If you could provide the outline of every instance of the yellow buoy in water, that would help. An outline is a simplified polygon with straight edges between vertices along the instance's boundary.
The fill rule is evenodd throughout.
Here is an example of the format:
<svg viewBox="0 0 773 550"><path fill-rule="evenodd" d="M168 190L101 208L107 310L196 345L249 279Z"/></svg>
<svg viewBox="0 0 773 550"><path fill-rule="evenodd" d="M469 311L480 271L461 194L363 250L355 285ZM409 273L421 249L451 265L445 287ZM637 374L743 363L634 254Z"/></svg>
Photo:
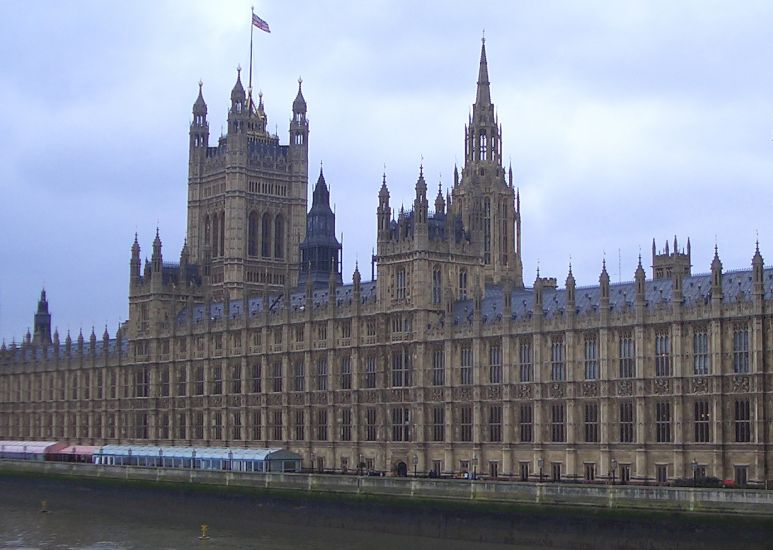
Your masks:
<svg viewBox="0 0 773 550"><path fill-rule="evenodd" d="M207 524L201 524L200 529L200 534L199 538L200 540L204 540L209 539L208 533L208 529L209 529Z"/></svg>
<svg viewBox="0 0 773 550"><path fill-rule="evenodd" d="M48 513L47 502L48 501L45 500L41 501L41 507L40 512L43 513Z"/></svg>

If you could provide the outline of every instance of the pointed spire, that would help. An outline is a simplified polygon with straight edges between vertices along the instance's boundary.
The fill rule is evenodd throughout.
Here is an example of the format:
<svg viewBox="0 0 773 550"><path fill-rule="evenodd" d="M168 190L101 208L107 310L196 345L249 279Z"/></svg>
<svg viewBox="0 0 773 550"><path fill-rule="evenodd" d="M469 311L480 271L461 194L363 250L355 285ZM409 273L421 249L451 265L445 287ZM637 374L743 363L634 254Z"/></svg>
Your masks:
<svg viewBox="0 0 773 550"><path fill-rule="evenodd" d="M477 84L476 106L480 107L489 105L491 103L490 94L490 85L488 73L485 43L485 36L481 40L481 47L479 73Z"/></svg>
<svg viewBox="0 0 773 550"><path fill-rule="evenodd" d="M140 252L140 246L138 242L138 236L136 232L135 231L135 236L134 241L131 248L132 256L135 257L139 258Z"/></svg>
<svg viewBox="0 0 773 550"><path fill-rule="evenodd" d="M459 182L459 176L457 164L455 162L454 169L454 187L457 187Z"/></svg>
<svg viewBox="0 0 773 550"><path fill-rule="evenodd" d="M509 187L512 188L513 186L513 178L512 165L510 162L508 170L508 179Z"/></svg>
<svg viewBox="0 0 773 550"><path fill-rule="evenodd" d="M293 113L307 113L307 105L304 97L302 91L302 84L303 80L300 76L298 79L298 91L295 99L292 106Z"/></svg>
<svg viewBox="0 0 773 550"><path fill-rule="evenodd" d="M193 114L207 116L207 106L205 101L203 97L203 81L199 80L198 84L199 86L199 90L197 98L193 106Z"/></svg>
<svg viewBox="0 0 773 550"><path fill-rule="evenodd" d="M435 204L435 213L441 215L445 214L445 203L444 198L442 192L442 185L440 181L438 184L438 193L436 197Z"/></svg>
<svg viewBox="0 0 773 550"><path fill-rule="evenodd" d="M237 65L237 79L231 93L231 98L232 102L243 102L245 99L245 91L240 78L241 71L241 67Z"/></svg>

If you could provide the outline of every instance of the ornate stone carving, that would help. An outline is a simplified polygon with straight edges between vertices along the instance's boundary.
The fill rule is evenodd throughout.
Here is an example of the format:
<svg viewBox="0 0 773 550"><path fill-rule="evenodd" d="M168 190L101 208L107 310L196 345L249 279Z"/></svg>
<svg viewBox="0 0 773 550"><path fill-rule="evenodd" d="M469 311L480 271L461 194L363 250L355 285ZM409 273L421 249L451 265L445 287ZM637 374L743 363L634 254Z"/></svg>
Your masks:
<svg viewBox="0 0 773 550"><path fill-rule="evenodd" d="M520 384L517 388L517 397L523 399L530 399L532 396L532 386L529 384Z"/></svg>
<svg viewBox="0 0 773 550"><path fill-rule="evenodd" d="M314 392L312 395L312 404L318 404L323 405L328 403L328 397L326 392Z"/></svg>
<svg viewBox="0 0 773 550"><path fill-rule="evenodd" d="M442 388L432 388L430 394L429 399L432 401L443 401L444 397Z"/></svg>
<svg viewBox="0 0 773 550"><path fill-rule="evenodd" d="M559 383L552 383L549 389L549 393L550 397L555 398L563 398L565 393L563 385Z"/></svg>
<svg viewBox="0 0 773 550"><path fill-rule="evenodd" d="M305 394L301 392L296 392L292 394L291 395L291 403L295 405L303 405L305 402Z"/></svg>
<svg viewBox="0 0 773 550"><path fill-rule="evenodd" d="M267 404L271 406L278 406L282 404L282 395L278 393L272 393L267 396Z"/></svg>
<svg viewBox="0 0 773 550"><path fill-rule="evenodd" d="M595 382L583 382L581 387L582 391L582 397L598 397L598 384Z"/></svg>
<svg viewBox="0 0 773 550"><path fill-rule="evenodd" d="M692 378L690 387L691 393L708 393L709 389L709 384L708 378L700 377L702 378Z"/></svg>
<svg viewBox="0 0 773 550"><path fill-rule="evenodd" d="M750 380L748 376L734 376L732 380L732 391L735 393L748 393L750 390Z"/></svg>
<svg viewBox="0 0 773 550"><path fill-rule="evenodd" d="M655 394L666 394L670 393L670 383L669 379L663 378L658 378L654 380L653 386L653 390Z"/></svg>
<svg viewBox="0 0 773 550"><path fill-rule="evenodd" d="M501 399L501 386L497 385L492 385L487 387L487 395L488 399Z"/></svg>
<svg viewBox="0 0 773 550"><path fill-rule="evenodd" d="M618 382L617 391L618 395L623 396L629 396L633 395L633 385L632 381L628 380L622 380Z"/></svg>
<svg viewBox="0 0 773 550"><path fill-rule="evenodd" d="M337 392L337 402L340 403L350 403L351 401L351 392L347 391Z"/></svg>

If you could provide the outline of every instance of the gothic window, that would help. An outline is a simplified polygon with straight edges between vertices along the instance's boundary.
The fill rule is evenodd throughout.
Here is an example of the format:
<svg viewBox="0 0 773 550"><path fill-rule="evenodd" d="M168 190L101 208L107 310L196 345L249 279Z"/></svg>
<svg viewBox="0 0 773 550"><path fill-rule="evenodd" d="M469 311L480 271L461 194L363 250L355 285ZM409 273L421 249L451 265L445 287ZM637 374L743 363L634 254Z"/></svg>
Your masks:
<svg viewBox="0 0 773 550"><path fill-rule="evenodd" d="M749 373L749 333L747 325L739 323L734 326L733 335L733 373Z"/></svg>
<svg viewBox="0 0 773 550"><path fill-rule="evenodd" d="M261 253L263 257L270 257L271 249L271 221L269 213L264 213L262 217L261 232L262 241L261 244Z"/></svg>
<svg viewBox="0 0 773 550"><path fill-rule="evenodd" d="M659 443L666 443L671 442L671 410L670 403L666 402L656 402L656 441Z"/></svg>
<svg viewBox="0 0 773 550"><path fill-rule="evenodd" d="M219 253L222 257L225 253L224 249L225 233L225 216L224 212L221 212L220 217L220 236Z"/></svg>
<svg viewBox="0 0 773 550"><path fill-rule="evenodd" d="M283 258L284 254L284 229L283 218L281 215L277 215L275 219L274 244L274 258Z"/></svg>
<svg viewBox="0 0 773 550"><path fill-rule="evenodd" d="M459 300L467 300L467 271L463 268L459 273Z"/></svg>
<svg viewBox="0 0 773 550"><path fill-rule="evenodd" d="M670 337L668 329L656 331L655 340L655 357L656 377L666 377L671 375L670 364Z"/></svg>
<svg viewBox="0 0 773 550"><path fill-rule="evenodd" d="M273 362L271 371L272 385L272 392L282 392L282 383L283 379L282 374L282 362Z"/></svg>
<svg viewBox="0 0 773 550"><path fill-rule="evenodd" d="M532 347L530 338L524 338L519 341L519 377L521 382L529 382L533 381Z"/></svg>
<svg viewBox="0 0 773 550"><path fill-rule="evenodd" d="M396 274L396 300L405 300L406 296L406 273L405 268L398 268Z"/></svg>
<svg viewBox="0 0 773 550"><path fill-rule="evenodd" d="M598 404L594 402L585 404L585 431L585 442L594 443L599 441L599 415Z"/></svg>
<svg viewBox="0 0 773 550"><path fill-rule="evenodd" d="M735 400L735 442L751 442L751 426L750 403L749 399Z"/></svg>
<svg viewBox="0 0 773 550"><path fill-rule="evenodd" d="M322 441L326 441L328 438L328 415L326 409L317 409L316 428L316 439Z"/></svg>
<svg viewBox="0 0 773 550"><path fill-rule="evenodd" d="M262 424L261 409L253 409L251 421L252 435L252 440L260 440L262 435Z"/></svg>
<svg viewBox="0 0 773 550"><path fill-rule="evenodd" d="M219 229L220 225L217 213L212 216L212 257L218 257L219 235Z"/></svg>
<svg viewBox="0 0 773 550"><path fill-rule="evenodd" d="M444 441L445 431L444 432L445 420L445 407L441 405L439 406L434 406L432 410L432 427L431 440L435 442L440 442Z"/></svg>
<svg viewBox="0 0 773 550"><path fill-rule="evenodd" d="M391 356L392 364L392 387L407 387L411 385L411 358L410 351L403 349L392 352Z"/></svg>
<svg viewBox="0 0 773 550"><path fill-rule="evenodd" d="M498 344L489 344L489 382L493 384L497 384L502 382L502 371L501 350L501 346Z"/></svg>
<svg viewBox="0 0 773 550"><path fill-rule="evenodd" d="M433 386L441 386L445 384L444 375L444 353L442 349L437 349L432 351L432 382Z"/></svg>
<svg viewBox="0 0 773 550"><path fill-rule="evenodd" d="M297 409L293 411L294 419L294 430L295 440L300 441L304 440L305 436L305 417L303 409Z"/></svg>
<svg viewBox="0 0 773 550"><path fill-rule="evenodd" d="M211 237L211 224L209 215L206 214L204 224L204 244L208 247L211 243L210 239Z"/></svg>
<svg viewBox="0 0 773 550"><path fill-rule="evenodd" d="M377 366L376 357L372 355L369 355L366 360L366 368L364 384L365 388L372 389L376 387L376 368Z"/></svg>
<svg viewBox="0 0 773 550"><path fill-rule="evenodd" d="M468 346L461 347L460 381L461 385L470 385L473 383L472 356L472 348Z"/></svg>
<svg viewBox="0 0 773 550"><path fill-rule="evenodd" d="M699 400L694 402L694 430L695 442L700 443L706 443L710 442L710 425L709 402L705 400Z"/></svg>
<svg viewBox="0 0 773 550"><path fill-rule="evenodd" d="M342 441L351 441L352 437L352 410L349 408L344 408L341 412L341 425L340 429Z"/></svg>
<svg viewBox="0 0 773 550"><path fill-rule="evenodd" d="M340 388L346 390L351 389L352 383L351 361L350 357L346 356L341 359L340 366Z"/></svg>
<svg viewBox="0 0 773 550"><path fill-rule="evenodd" d="M411 441L411 417L409 408L400 406L391 408L392 432L392 441Z"/></svg>
<svg viewBox="0 0 773 550"><path fill-rule="evenodd" d="M551 381L561 381L565 380L565 349L563 336L557 335L552 338L551 343Z"/></svg>
<svg viewBox="0 0 773 550"><path fill-rule="evenodd" d="M367 408L365 412L365 441L375 441L377 437L377 412L375 408Z"/></svg>
<svg viewBox="0 0 773 550"><path fill-rule="evenodd" d="M487 160L487 135L485 130L481 130L479 137L479 160Z"/></svg>
<svg viewBox="0 0 773 550"><path fill-rule="evenodd" d="M502 405L490 405L488 410L489 438L489 442L501 442L502 438Z"/></svg>
<svg viewBox="0 0 773 550"><path fill-rule="evenodd" d="M597 340L595 335L588 335L585 339L585 380L596 380L598 377L598 355Z"/></svg>
<svg viewBox="0 0 773 550"><path fill-rule="evenodd" d="M254 211L249 214L248 227L248 256L258 256L258 214Z"/></svg>
<svg viewBox="0 0 773 550"><path fill-rule="evenodd" d="M294 381L293 390L296 391L305 391L305 382L304 363L301 361L296 361L293 366L293 377Z"/></svg>
<svg viewBox="0 0 773 550"><path fill-rule="evenodd" d="M530 403L520 405L519 425L520 437L520 442L531 442L533 439L533 405Z"/></svg>
<svg viewBox="0 0 773 550"><path fill-rule="evenodd" d="M631 331L626 331L621 334L619 342L619 357L620 361L619 366L619 370L620 378L633 378L635 375L634 342Z"/></svg>
<svg viewBox="0 0 773 550"><path fill-rule="evenodd" d="M231 368L231 393L236 394L242 394L241 365L233 365Z"/></svg>
<svg viewBox="0 0 773 550"><path fill-rule="evenodd" d="M565 442L565 423L566 419L565 412L565 408L563 403L559 403L551 405L551 442Z"/></svg>
<svg viewBox="0 0 773 550"><path fill-rule="evenodd" d="M634 443L634 405L632 401L622 401L619 406L619 416L620 438L621 443Z"/></svg>
<svg viewBox="0 0 773 550"><path fill-rule="evenodd" d="M699 375L705 375L709 374L709 368L710 364L709 359L708 336L707 328L703 327L696 330L693 335L693 354L694 374Z"/></svg>
<svg viewBox="0 0 773 550"><path fill-rule="evenodd" d="M442 295L442 281L440 267L436 265L433 269L432 278L432 304L440 304Z"/></svg>
<svg viewBox="0 0 773 550"><path fill-rule="evenodd" d="M328 387L328 378L327 359L323 358L317 359L316 370L316 390L321 391L327 391Z"/></svg>
<svg viewBox="0 0 773 550"><path fill-rule="evenodd" d="M473 411L471 406L462 406L460 409L459 419L460 429L460 441L465 442L472 442L473 426Z"/></svg>

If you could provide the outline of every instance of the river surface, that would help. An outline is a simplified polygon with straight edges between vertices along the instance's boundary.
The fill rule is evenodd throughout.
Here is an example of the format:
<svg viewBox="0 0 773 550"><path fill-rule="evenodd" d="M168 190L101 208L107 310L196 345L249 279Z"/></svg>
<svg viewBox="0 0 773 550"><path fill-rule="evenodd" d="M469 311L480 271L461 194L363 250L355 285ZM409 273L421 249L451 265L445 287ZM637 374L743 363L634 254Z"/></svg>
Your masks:
<svg viewBox="0 0 773 550"><path fill-rule="evenodd" d="M653 518L594 516L593 512L488 511L394 505L376 502L330 501L182 488L131 486L74 480L0 476L0 548L29 549L127 550L132 549L244 549L281 550L298 549L335 550L357 549L378 550L394 549L465 550L473 549L592 548L772 548L773 532L770 521L734 520L724 527L721 519L681 520L668 514ZM200 539L202 523L208 525L207 538Z"/></svg>

